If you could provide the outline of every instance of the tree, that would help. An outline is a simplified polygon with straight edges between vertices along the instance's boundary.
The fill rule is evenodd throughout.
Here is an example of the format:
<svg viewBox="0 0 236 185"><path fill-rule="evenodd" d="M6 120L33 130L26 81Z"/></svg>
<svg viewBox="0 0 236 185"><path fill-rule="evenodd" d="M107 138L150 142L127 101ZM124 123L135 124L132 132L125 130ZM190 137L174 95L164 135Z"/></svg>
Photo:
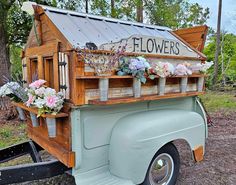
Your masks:
<svg viewBox="0 0 236 185"><path fill-rule="evenodd" d="M136 19L137 21L142 23L143 21L143 17L144 19L143 14L144 9L143 0L137 0L136 5L136 16L137 18Z"/></svg>
<svg viewBox="0 0 236 185"><path fill-rule="evenodd" d="M0 17L1 15L0 24L0 63L0 85L3 85L4 81L3 80L3 76L6 76L8 79L10 76L10 67L9 48L9 39L8 41L9 36L7 32L7 16L10 9L14 2L14 0L9 1L7 0L1 0L0 3Z"/></svg>
<svg viewBox="0 0 236 185"><path fill-rule="evenodd" d="M192 4L188 3L188 1L182 0L145 0L145 10L148 17L151 23L154 24L162 26L167 26L174 29L177 28L190 27L196 25L200 25L204 24L209 17L209 8L205 8L201 7L198 3Z"/></svg>
<svg viewBox="0 0 236 185"><path fill-rule="evenodd" d="M221 24L221 20L222 4L222 0L219 0L218 13L217 29L216 44L215 54L214 69L213 79L212 80L215 88L215 84L216 86L219 70L218 72L219 64L218 59L220 51L220 34Z"/></svg>

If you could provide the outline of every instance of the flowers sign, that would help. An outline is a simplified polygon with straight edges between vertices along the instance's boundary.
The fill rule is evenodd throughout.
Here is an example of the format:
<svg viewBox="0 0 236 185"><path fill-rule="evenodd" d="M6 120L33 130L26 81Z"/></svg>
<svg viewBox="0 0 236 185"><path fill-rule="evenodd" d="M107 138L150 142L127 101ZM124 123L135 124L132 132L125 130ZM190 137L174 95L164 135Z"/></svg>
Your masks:
<svg viewBox="0 0 236 185"><path fill-rule="evenodd" d="M57 93L54 89L47 87L42 86L47 82L44 80L37 80L29 85L29 88L27 89L28 95L28 100L25 104L29 107L33 106L38 108L38 117L43 114L46 113L52 114L55 115L62 109L64 101L63 96L63 95L61 92Z"/></svg>
<svg viewBox="0 0 236 185"><path fill-rule="evenodd" d="M144 58L140 56L139 57L127 59L126 58L122 58L120 61L120 66L117 74L121 76L130 74L135 77L139 79L142 83L144 83L146 82L146 78L145 76L146 72L150 69L150 65L148 61Z"/></svg>

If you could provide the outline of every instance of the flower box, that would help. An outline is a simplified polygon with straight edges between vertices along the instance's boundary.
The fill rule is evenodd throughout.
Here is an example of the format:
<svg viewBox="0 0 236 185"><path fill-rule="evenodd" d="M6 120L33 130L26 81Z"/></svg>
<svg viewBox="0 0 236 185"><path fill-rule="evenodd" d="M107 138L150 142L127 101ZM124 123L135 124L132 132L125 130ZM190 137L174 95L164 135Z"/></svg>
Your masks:
<svg viewBox="0 0 236 185"><path fill-rule="evenodd" d="M68 117L68 114L66 113L59 113L55 115L51 114L43 114L39 117L47 119L46 120L46 122L48 130L48 136L51 138L56 137L56 119L66 117ZM12 102L12 104L23 109L24 110L29 112L30 113L30 117L32 122L32 126L35 127L41 126L39 124L39 119L37 118L38 110L37 108L33 108L25 106L23 103L20 103Z"/></svg>

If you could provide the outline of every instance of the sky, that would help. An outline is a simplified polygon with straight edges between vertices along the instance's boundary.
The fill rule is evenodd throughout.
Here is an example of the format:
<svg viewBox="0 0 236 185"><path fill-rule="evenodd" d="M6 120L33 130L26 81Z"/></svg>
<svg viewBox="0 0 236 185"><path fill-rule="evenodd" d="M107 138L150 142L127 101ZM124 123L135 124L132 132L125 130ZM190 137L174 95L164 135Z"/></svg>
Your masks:
<svg viewBox="0 0 236 185"><path fill-rule="evenodd" d="M222 30L224 30L230 33L232 33L236 34L236 0L222 0L222 15L221 26ZM218 0L190 0L191 3L199 3L201 6L210 8L210 18L207 23L207 25L216 29L217 25L218 4Z"/></svg>

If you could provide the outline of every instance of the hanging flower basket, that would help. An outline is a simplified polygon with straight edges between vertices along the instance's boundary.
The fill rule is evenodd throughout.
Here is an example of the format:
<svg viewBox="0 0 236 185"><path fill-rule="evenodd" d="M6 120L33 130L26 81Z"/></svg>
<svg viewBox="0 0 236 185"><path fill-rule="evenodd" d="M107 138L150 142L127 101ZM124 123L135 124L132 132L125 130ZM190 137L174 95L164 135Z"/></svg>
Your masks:
<svg viewBox="0 0 236 185"><path fill-rule="evenodd" d="M31 112L30 111L30 116L32 123L33 128L34 127L38 127L39 126L39 122L36 114Z"/></svg>
<svg viewBox="0 0 236 185"><path fill-rule="evenodd" d="M199 77L198 79L197 86L197 90L198 92L202 92L203 91L204 81L204 77Z"/></svg>
<svg viewBox="0 0 236 185"><path fill-rule="evenodd" d="M181 77L180 87L180 91L181 93L185 93L187 91L188 77Z"/></svg>
<svg viewBox="0 0 236 185"><path fill-rule="evenodd" d="M158 80L158 94L160 95L164 95L165 93L165 92L166 78L163 78L161 76Z"/></svg>
<svg viewBox="0 0 236 185"><path fill-rule="evenodd" d="M136 98L141 97L141 83L140 79L137 78L133 78L133 89L134 97Z"/></svg>
<svg viewBox="0 0 236 185"><path fill-rule="evenodd" d="M99 79L99 84L100 98L101 101L107 101L108 99L109 82L109 79L107 78L103 78Z"/></svg>

